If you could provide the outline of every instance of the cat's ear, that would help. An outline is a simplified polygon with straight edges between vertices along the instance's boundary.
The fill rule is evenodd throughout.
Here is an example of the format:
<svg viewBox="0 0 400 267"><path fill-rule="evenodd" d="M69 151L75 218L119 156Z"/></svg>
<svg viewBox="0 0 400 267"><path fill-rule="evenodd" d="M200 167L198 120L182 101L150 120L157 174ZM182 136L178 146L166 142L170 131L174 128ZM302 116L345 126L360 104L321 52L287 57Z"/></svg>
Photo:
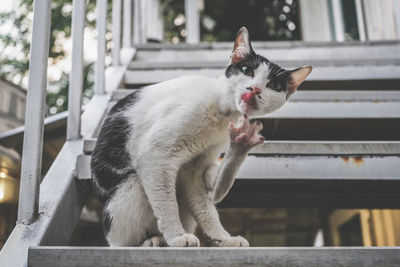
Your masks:
<svg viewBox="0 0 400 267"><path fill-rule="evenodd" d="M247 31L246 27L242 27L237 34L234 45L230 61L230 64L235 64L244 59L246 55L250 53L252 51L251 42L250 42L248 30Z"/></svg>
<svg viewBox="0 0 400 267"><path fill-rule="evenodd" d="M288 82L287 87L287 98L295 92L300 85L301 85L311 72L313 68L312 66L305 66L291 71L291 75L290 73L291 78Z"/></svg>

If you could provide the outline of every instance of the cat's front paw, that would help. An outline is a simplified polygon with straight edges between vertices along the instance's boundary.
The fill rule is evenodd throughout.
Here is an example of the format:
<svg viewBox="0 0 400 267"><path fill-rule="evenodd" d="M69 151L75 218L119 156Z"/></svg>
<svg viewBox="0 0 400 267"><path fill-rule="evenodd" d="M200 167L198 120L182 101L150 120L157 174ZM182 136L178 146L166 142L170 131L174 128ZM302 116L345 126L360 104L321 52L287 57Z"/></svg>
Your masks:
<svg viewBox="0 0 400 267"><path fill-rule="evenodd" d="M237 127L231 121L229 124L229 130L231 142L231 145L240 147L245 149L249 149L255 146L264 142L265 138L258 133L263 127L261 122L257 121L250 123L249 119L248 119L247 115L242 115L239 120Z"/></svg>
<svg viewBox="0 0 400 267"><path fill-rule="evenodd" d="M230 237L224 240L220 240L216 241L215 240L212 242L214 246L223 247L249 247L249 243L246 239L241 236L233 236L235 237Z"/></svg>
<svg viewBox="0 0 400 267"><path fill-rule="evenodd" d="M198 247L200 246L200 242L198 238L195 235L191 234L183 234L183 235L176 237L173 238L167 241L168 245L171 247Z"/></svg>

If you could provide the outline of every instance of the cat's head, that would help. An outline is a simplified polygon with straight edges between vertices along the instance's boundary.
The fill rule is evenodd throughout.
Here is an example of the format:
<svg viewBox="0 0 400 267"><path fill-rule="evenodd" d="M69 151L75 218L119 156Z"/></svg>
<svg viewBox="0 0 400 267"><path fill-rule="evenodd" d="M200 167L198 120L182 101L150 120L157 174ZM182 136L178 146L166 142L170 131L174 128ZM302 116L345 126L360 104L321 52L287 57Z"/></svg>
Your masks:
<svg viewBox="0 0 400 267"><path fill-rule="evenodd" d="M251 45L248 30L243 26L239 31L236 38L229 64L225 72L225 74L235 95L235 103L238 110L242 113L252 116L270 113L282 106L312 71L312 66L301 67L294 70L286 70L262 56L255 53Z"/></svg>

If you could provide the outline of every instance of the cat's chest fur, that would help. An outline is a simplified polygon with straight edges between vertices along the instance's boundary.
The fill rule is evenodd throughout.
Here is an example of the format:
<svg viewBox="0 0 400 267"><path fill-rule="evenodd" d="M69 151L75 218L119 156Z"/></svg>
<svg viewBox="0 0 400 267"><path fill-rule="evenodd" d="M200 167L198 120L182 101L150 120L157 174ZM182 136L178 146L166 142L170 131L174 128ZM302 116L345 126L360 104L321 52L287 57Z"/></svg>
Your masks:
<svg viewBox="0 0 400 267"><path fill-rule="evenodd" d="M227 128L229 121L236 121L239 115L233 112L221 112L221 102L225 102L223 91L224 84L220 80L206 78L198 76L188 76L151 86L142 91L137 103L125 112L132 126L132 130L128 144L128 149L133 160L134 167L138 168L142 156L149 153L155 153L159 156L166 157L181 157L190 160L210 149L223 149L229 139Z"/></svg>

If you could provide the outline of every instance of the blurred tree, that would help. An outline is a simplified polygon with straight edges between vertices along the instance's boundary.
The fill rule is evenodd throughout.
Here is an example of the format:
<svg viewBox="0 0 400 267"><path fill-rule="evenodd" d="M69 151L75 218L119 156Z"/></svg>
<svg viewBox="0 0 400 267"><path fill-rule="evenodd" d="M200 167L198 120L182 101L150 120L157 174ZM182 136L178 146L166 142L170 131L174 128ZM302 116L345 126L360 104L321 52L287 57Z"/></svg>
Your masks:
<svg viewBox="0 0 400 267"><path fill-rule="evenodd" d="M268 1L262 0L251 0L247 1L239 0L220 0L216 1L210 0L204 0L204 9L202 17L202 39L205 41L232 41L235 37L239 27L246 26L249 30L252 40L257 41L271 41L300 40L300 35L298 17L297 0L272 0Z"/></svg>
<svg viewBox="0 0 400 267"><path fill-rule="evenodd" d="M180 42L185 41L186 37L185 22L184 0L165 0L161 2L161 7L164 12L163 17L164 15L164 39L171 42L176 43Z"/></svg>
<svg viewBox="0 0 400 267"><path fill-rule="evenodd" d="M299 20L297 0L251 0L247 1L243 0L202 0L201 25L201 39L208 42L215 41L232 41L235 37L238 30L241 26L246 26L250 31L252 40L261 41L271 41L300 40L301 34L299 27ZM174 43L185 41L186 31L185 32L184 0L165 0L163 5L164 9L165 39Z"/></svg>
<svg viewBox="0 0 400 267"><path fill-rule="evenodd" d="M33 0L17 0L20 2L14 4L16 8L10 12L0 14L0 25L9 25L10 31L6 33L0 34L0 76L26 89L29 67L29 61L31 30L33 15ZM46 115L54 114L66 110L68 105L68 73L70 64L59 64L66 58L66 44L71 35L72 0L52 0L51 32L50 36L49 57L48 63L50 68L57 68L57 74L54 78L49 74L49 82L48 91L46 99L47 106L46 111ZM84 103L92 96L93 76L93 62L85 62L84 73ZM87 8L87 18L85 31L95 31L95 13L96 0L89 0ZM111 36L108 34L105 38L110 41ZM62 67L57 67L60 65L65 65Z"/></svg>

